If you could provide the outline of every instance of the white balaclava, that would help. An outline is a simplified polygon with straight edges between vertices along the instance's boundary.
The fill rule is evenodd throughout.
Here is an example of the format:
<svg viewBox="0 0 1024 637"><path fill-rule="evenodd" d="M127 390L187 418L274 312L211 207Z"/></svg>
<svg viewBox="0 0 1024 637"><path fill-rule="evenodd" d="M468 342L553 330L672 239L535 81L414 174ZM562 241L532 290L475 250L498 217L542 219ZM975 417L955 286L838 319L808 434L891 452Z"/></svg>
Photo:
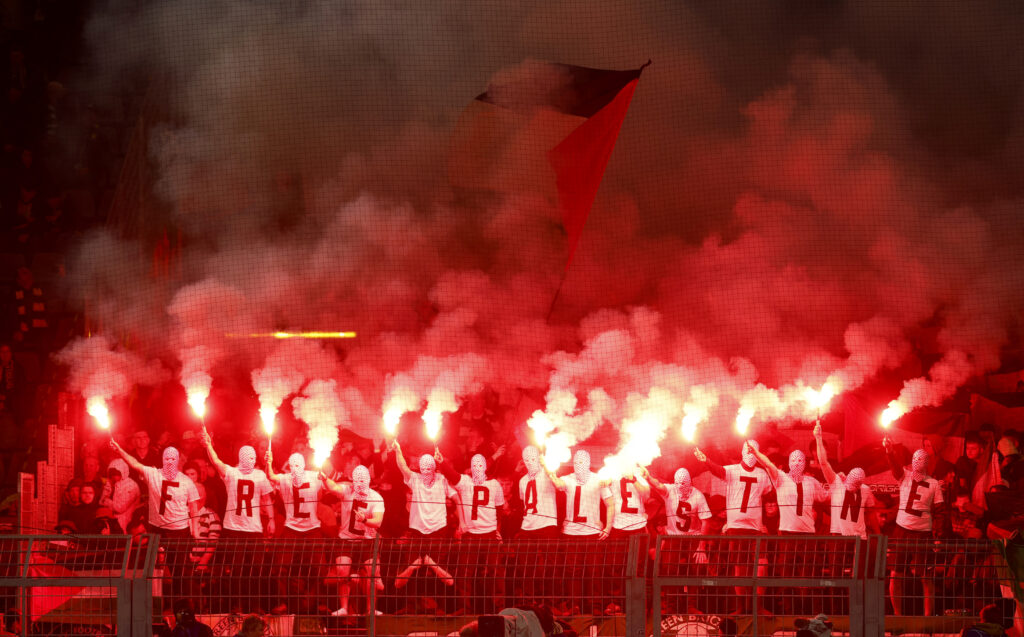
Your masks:
<svg viewBox="0 0 1024 637"><path fill-rule="evenodd" d="M370 475L368 468L362 465L357 465L352 472L352 478L353 490L356 495L360 497L366 497L369 491Z"/></svg>
<svg viewBox="0 0 1024 637"><path fill-rule="evenodd" d="M692 487L691 476L689 472L686 468L678 468L674 475L674 484L678 492L679 498L681 500L686 500L690 495L692 491Z"/></svg>
<svg viewBox="0 0 1024 637"><path fill-rule="evenodd" d="M528 474L530 478L534 477L540 472L541 468L540 454L538 448L533 446L527 446L522 453L522 458Z"/></svg>
<svg viewBox="0 0 1024 637"><path fill-rule="evenodd" d="M927 476L926 470L929 459L928 453L923 449L917 449L912 456L912 476L913 480L919 482L924 480Z"/></svg>
<svg viewBox="0 0 1024 637"><path fill-rule="evenodd" d="M180 455L178 450L173 447L166 447L163 452L162 459L163 463L161 471L164 479L171 481L177 477L179 472L179 463Z"/></svg>
<svg viewBox="0 0 1024 637"><path fill-rule="evenodd" d="M302 454L295 452L289 457L288 464L295 487L299 487L304 482L305 476L305 460Z"/></svg>
<svg viewBox="0 0 1024 637"><path fill-rule="evenodd" d="M794 482L801 482L806 466L806 457L802 450L793 450L789 457L789 475Z"/></svg>
<svg viewBox="0 0 1024 637"><path fill-rule="evenodd" d="M244 475L248 475L254 470L256 462L256 450L251 446L247 445L240 448L238 454L238 470Z"/></svg>
<svg viewBox="0 0 1024 637"><path fill-rule="evenodd" d="M591 458L589 453L585 450L580 450L575 453L574 460L574 471L577 482L581 485L585 485L590 476Z"/></svg>
<svg viewBox="0 0 1024 637"><path fill-rule="evenodd" d="M487 465L485 457L481 454L475 454L471 460L471 475L473 483L478 486L483 484L487 480L486 471Z"/></svg>
<svg viewBox="0 0 1024 637"><path fill-rule="evenodd" d="M865 471L859 467L851 469L844 482L846 489L851 492L859 490L866 478Z"/></svg>
<svg viewBox="0 0 1024 637"><path fill-rule="evenodd" d="M758 442L752 440L744 444L742 451L742 462L745 467L751 468L755 467L757 463L757 459L752 450L747 447L751 447L755 450L759 450Z"/></svg>
<svg viewBox="0 0 1024 637"><path fill-rule="evenodd" d="M423 454L419 461L419 471L423 481L428 486L432 485L436 476L436 463L433 457L429 454Z"/></svg>

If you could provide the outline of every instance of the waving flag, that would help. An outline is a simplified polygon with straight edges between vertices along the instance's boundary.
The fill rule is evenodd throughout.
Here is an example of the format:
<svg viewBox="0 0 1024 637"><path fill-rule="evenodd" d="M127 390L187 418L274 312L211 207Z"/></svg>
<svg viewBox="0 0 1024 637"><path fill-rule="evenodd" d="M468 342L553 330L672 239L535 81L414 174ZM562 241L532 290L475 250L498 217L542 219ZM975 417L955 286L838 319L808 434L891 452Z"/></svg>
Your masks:
<svg viewBox="0 0 1024 637"><path fill-rule="evenodd" d="M512 69L500 72L493 77L487 90L467 108L457 128L449 169L453 183L464 188L511 192L531 192L554 197L557 202L568 244L567 268L572 259L605 171L642 70L648 65L625 71L604 70L556 63L529 61Z"/></svg>

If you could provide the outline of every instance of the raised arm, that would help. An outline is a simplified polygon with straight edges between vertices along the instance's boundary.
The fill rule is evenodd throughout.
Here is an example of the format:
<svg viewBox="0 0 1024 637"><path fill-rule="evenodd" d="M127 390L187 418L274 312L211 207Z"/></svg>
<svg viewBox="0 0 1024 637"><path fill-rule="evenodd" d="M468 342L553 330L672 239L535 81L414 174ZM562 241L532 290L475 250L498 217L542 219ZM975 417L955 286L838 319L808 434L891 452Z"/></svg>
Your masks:
<svg viewBox="0 0 1024 637"><path fill-rule="evenodd" d="M267 467L266 473L271 482L275 487L278 483L279 474L275 473L273 467L273 457L272 450L268 449L265 455L265 459Z"/></svg>
<svg viewBox="0 0 1024 637"><path fill-rule="evenodd" d="M110 443L111 448L126 462L131 469L139 473L144 473L144 465L128 453L124 451L118 443L111 438ZM124 475L123 479L127 479L128 477Z"/></svg>
<svg viewBox="0 0 1024 637"><path fill-rule="evenodd" d="M342 483L338 483L330 479L321 470L318 474L320 479L328 490L344 498L348 496L349 489L350 489L349 485Z"/></svg>
<svg viewBox="0 0 1024 637"><path fill-rule="evenodd" d="M640 467L639 469L640 473L648 483L653 490L661 497L663 498L667 496L668 491L667 487L653 476L646 467Z"/></svg>
<svg viewBox="0 0 1024 637"><path fill-rule="evenodd" d="M408 482L412 476L412 472L407 463L400 445L396 440L393 444L393 448L395 455L396 463L403 477L404 481Z"/></svg>
<svg viewBox="0 0 1024 637"><path fill-rule="evenodd" d="M753 453L758 460L766 469L773 484L777 482L779 473L778 469L770 459L765 455L754 445L748 443L746 443L748 449Z"/></svg>
<svg viewBox="0 0 1024 637"><path fill-rule="evenodd" d="M642 479L636 479L635 486L639 496L643 501L647 501L650 497L651 491L651 485L646 479L640 478Z"/></svg>
<svg viewBox="0 0 1024 637"><path fill-rule="evenodd" d="M824 479L829 487L833 484L836 475L828 461L827 450L824 444L822 436L822 430L820 424L816 424L813 430L813 434L816 442L816 451L819 465L822 471Z"/></svg>
<svg viewBox="0 0 1024 637"><path fill-rule="evenodd" d="M904 470L902 464L897 458L891 441L887 435L883 439L883 446L885 450L890 469L896 481L898 482L902 481L904 474Z"/></svg>
<svg viewBox="0 0 1024 637"><path fill-rule="evenodd" d="M715 477L724 480L726 477L724 467L709 459L698 447L694 447L694 454L698 461L702 462Z"/></svg>
<svg viewBox="0 0 1024 637"><path fill-rule="evenodd" d="M212 439L204 426L201 433L201 437L211 463L213 464L221 478L225 477L227 466L225 463L220 460L213 447L212 443Z"/></svg>
<svg viewBox="0 0 1024 637"><path fill-rule="evenodd" d="M566 486L564 481L547 468L547 466L542 463L544 471L553 484L557 490L565 492Z"/></svg>

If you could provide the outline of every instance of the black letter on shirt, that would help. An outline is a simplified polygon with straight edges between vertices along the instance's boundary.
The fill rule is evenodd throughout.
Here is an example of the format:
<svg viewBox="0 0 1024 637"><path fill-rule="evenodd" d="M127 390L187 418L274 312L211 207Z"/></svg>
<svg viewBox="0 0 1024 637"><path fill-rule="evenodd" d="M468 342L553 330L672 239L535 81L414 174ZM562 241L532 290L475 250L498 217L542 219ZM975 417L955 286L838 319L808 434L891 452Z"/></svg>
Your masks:
<svg viewBox="0 0 1024 637"><path fill-rule="evenodd" d="M252 501L254 493L254 482L251 480L238 480L236 488L236 515L242 515L243 501L245 505L245 517L253 517L252 506Z"/></svg>
<svg viewBox="0 0 1024 637"><path fill-rule="evenodd" d="M298 487L293 486L293 517L297 519L305 519L310 517L309 512L300 512L300 506L304 501L300 495L300 489L308 489L311 485L307 482Z"/></svg>
<svg viewBox="0 0 1024 637"><path fill-rule="evenodd" d="M474 520L478 519L478 507L487 505L489 501L489 488L482 486L474 486L472 501L472 508L471 519Z"/></svg>
<svg viewBox="0 0 1024 637"><path fill-rule="evenodd" d="M164 516L166 508L166 503L172 500L173 496L169 492L170 488L179 488L179 482L175 481L169 481L163 480L161 487L161 493L159 509L159 514Z"/></svg>

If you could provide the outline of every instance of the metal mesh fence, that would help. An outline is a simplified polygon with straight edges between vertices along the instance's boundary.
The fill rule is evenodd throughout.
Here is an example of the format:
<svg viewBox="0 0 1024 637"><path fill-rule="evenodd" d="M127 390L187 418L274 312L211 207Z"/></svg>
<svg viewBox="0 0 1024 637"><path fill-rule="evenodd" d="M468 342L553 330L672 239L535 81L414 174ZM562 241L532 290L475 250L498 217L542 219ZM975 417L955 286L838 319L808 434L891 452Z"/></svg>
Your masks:
<svg viewBox="0 0 1024 637"><path fill-rule="evenodd" d="M235 635L251 614L265 622L267 635L449 635L476 618L508 608L540 608L579 634L634 635L639 630L656 635L796 635L795 620L826 613L836 634L873 637L889 634L953 635L975 621L983 605L1002 604L1008 621L1020 611L1009 595L1009 573L998 546L989 541L789 536L677 536L582 539L417 538L358 540L311 538L272 539L225 537L210 541L142 536L0 536L0 601L16 635L96 634L101 635L161 634L183 619L174 612L189 609L217 635Z"/></svg>
<svg viewBox="0 0 1024 637"><path fill-rule="evenodd" d="M887 594L886 599L886 629L925 634L956 634L966 625L976 622L983 607L993 603L1005 606L1003 614L1009 621L1019 612L1010 598L1009 571L996 543L979 539L948 539L936 540L929 537L901 537L888 539L886 557Z"/></svg>
<svg viewBox="0 0 1024 637"><path fill-rule="evenodd" d="M705 631L727 634L767 635L794 629L795 620L823 613L835 618L834 632L863 635L864 593L865 581L879 570L873 545L856 537L766 536L731 535L710 537L692 536L664 536L659 538L655 556L653 589L655 634L682 634ZM856 626L851 627L847 617L856 616Z"/></svg>
<svg viewBox="0 0 1024 637"><path fill-rule="evenodd" d="M79 634L94 635L131 634L125 630L117 632L119 623L129 629L125 604L132 601L128 584L145 572L148 557L147 546L133 543L129 536L0 536L0 602L4 610L4 629L13 634L32 636Z"/></svg>
<svg viewBox="0 0 1024 637"><path fill-rule="evenodd" d="M563 540L506 540L466 537L459 539L417 538L364 540L298 539L222 539L201 545L182 539L163 539L154 577L157 597L154 607L158 621L187 603L200 621L213 627L216 635L238 624L245 615L257 614L267 618L272 634L403 635L418 632L448 634L474 619L512 607L545 606L563 622L584 628L593 624L624 626L627 573L639 574L647 545L638 538Z"/></svg>

